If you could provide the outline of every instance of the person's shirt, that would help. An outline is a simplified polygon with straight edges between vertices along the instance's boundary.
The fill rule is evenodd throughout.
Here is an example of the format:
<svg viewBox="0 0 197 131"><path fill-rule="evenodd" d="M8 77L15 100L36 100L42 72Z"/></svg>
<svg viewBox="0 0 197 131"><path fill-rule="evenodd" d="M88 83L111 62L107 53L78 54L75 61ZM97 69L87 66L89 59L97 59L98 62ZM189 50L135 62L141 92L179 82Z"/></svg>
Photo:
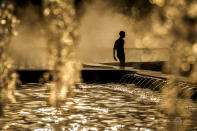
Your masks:
<svg viewBox="0 0 197 131"><path fill-rule="evenodd" d="M117 55L123 55L124 53L124 40L120 38L117 40L116 41L114 45L114 49L117 49Z"/></svg>

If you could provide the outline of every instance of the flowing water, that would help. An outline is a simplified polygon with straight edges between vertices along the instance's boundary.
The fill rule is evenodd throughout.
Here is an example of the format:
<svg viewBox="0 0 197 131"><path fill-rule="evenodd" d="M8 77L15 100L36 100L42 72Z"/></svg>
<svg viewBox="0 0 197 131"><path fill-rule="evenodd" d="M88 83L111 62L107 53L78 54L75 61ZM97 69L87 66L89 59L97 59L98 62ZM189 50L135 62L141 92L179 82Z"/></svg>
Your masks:
<svg viewBox="0 0 197 131"><path fill-rule="evenodd" d="M133 85L127 85L107 84L103 85L93 84L79 84L73 86L74 83L79 82L80 74L80 64L76 59L76 37L78 33L77 28L76 15L72 0L68 1L62 0L45 0L43 3L43 18L46 22L47 46L51 55L49 63L52 69L56 69L58 72L53 74L53 81L55 84L51 83L47 85L37 84L29 84L18 87L14 93L15 84L17 80L17 76L14 72L13 64L8 60L7 51L7 46L12 36L18 34L14 30L16 25L21 23L14 17L14 4L10 1L4 0L1 4L0 17L1 15L1 29L0 33L2 37L0 48L0 67L2 70L0 73L1 88L0 107L0 130L83 130L144 130L148 131L153 130L170 130L174 131L187 130L197 130L197 103L189 101L186 99L177 98L177 88L172 89L168 88L161 93L144 88L154 85L158 85L155 88L164 86L166 81L149 79L145 80L138 76L133 77L129 76L119 82L126 83L133 83L143 88L137 88ZM185 2L180 3L175 1L171 1L162 9L166 14L166 20L162 22L158 19L159 15L153 13L153 20L151 28L147 28L147 33L142 36L147 45L150 43L163 43L163 39L169 38L167 44L180 45L180 49L175 50L176 54L182 54L179 50L186 52L184 56L191 57L192 60L188 59L187 64L193 63L193 59L192 48L188 42L186 42L187 47L191 47L191 49L185 48L185 40L179 38L190 33L190 31L177 33L182 35L178 35L174 30L181 31L185 24L176 9L182 9L178 12L190 12L191 18L195 17L189 7L185 8ZM177 69L184 64L179 62L175 62L178 65L174 65L174 58L172 60L172 69ZM164 6L163 4L153 0L151 3L156 4L160 6ZM181 58L186 58L178 55L177 61ZM171 8L175 9L174 13L169 13L173 10ZM156 28L160 25L165 28ZM73 92L69 93L71 88L73 88ZM192 42L196 46L196 41ZM165 35L162 40L160 37ZM157 38L160 40L151 40ZM179 85L184 87L184 84ZM60 104L55 100L60 101ZM172 21L178 21L177 23ZM187 49L186 51L182 50Z"/></svg>
<svg viewBox="0 0 197 131"><path fill-rule="evenodd" d="M186 126L188 130L197 130L197 102L191 106L185 107L193 114L186 119L191 122L186 124L182 122L187 118L183 118L180 116L165 114L158 106L158 104L162 98L159 92L147 89L137 88L131 84L127 85L107 84L78 84L74 88L74 94L69 94L59 107L53 107L48 103L49 91L46 85L36 84L31 84L23 85L17 89L15 94L17 102L8 104L4 108L1 104L0 130L67 130L79 130L83 131L90 130L142 130L146 131L157 130L180 130Z"/></svg>

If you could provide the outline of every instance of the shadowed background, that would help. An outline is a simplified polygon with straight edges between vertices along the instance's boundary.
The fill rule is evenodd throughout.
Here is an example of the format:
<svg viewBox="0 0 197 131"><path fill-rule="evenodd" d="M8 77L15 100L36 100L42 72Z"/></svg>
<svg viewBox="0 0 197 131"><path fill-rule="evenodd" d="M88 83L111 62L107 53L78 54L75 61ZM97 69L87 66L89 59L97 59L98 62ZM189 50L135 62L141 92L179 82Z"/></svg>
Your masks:
<svg viewBox="0 0 197 131"><path fill-rule="evenodd" d="M78 26L78 48L77 50L78 56L82 63L107 63L115 62L112 57L114 41L119 37L118 32L123 29L126 33L125 43L126 61L129 62L146 62L165 61L165 70L168 72L179 72L179 70L186 71L192 70L191 65L195 63L196 41L197 28L195 10L196 1L181 1L174 4L171 2L166 2L162 0L156 1L158 0L107 0L109 1L101 0L75 0L75 6L77 14ZM25 1L15 0L16 8L16 16L20 18L21 23L16 34L12 39L10 46L10 53L16 62L18 67L22 68L33 69L48 68L47 61L49 59L46 54L46 44L45 21L43 19L43 15L45 12L43 8L44 1L40 0L35 1L31 0Z"/></svg>

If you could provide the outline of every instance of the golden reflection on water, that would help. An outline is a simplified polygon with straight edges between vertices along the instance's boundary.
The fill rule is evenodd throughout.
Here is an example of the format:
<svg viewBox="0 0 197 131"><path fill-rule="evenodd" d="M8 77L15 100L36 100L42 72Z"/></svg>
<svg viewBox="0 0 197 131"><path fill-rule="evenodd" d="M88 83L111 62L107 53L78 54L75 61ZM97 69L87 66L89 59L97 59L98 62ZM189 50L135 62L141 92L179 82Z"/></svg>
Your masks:
<svg viewBox="0 0 197 131"><path fill-rule="evenodd" d="M161 100L160 93L146 89L135 88L133 85L124 85L107 84L103 85L85 84L78 84L74 90L76 93L73 97L69 97L63 101L62 105L58 107L51 107L48 102L49 93L48 88L41 85L30 85L24 86L16 91L16 96L17 102L8 104L3 110L4 116L0 118L0 130L12 130L16 129L20 130L63 130L61 131L73 130L77 131L96 130L96 131L103 130L109 131L114 130L140 130L144 131L161 130L168 130L172 127L183 124L190 124L189 128L193 129L197 129L196 117L188 118L193 123L181 123L186 120L181 117L177 116L169 116L164 113L158 108L157 103ZM195 115L197 107L197 103L196 105L191 105L191 109L193 110L193 115Z"/></svg>

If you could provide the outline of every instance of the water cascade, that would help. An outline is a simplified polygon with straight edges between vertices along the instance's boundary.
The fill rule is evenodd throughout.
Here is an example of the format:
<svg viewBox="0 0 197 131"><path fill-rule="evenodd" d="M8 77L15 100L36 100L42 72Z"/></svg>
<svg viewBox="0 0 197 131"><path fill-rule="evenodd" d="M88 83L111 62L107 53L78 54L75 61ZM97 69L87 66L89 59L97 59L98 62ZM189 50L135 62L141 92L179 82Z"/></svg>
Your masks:
<svg viewBox="0 0 197 131"><path fill-rule="evenodd" d="M46 36L48 40L47 45L48 45L49 57L49 68L55 71L52 74L53 84L49 86L51 90L50 103L55 106L55 101L58 100L65 100L67 93L72 91L72 87L75 83L80 81L80 64L76 57L77 35L78 32L77 27L76 15L73 3L75 2L72 0L57 0L53 1L49 0L45 0L43 4L44 8L43 13L45 17L45 19L47 23Z"/></svg>
<svg viewBox="0 0 197 131"><path fill-rule="evenodd" d="M14 94L15 86L17 81L18 81L16 72L15 71L14 63L12 59L8 56L7 52L11 37L17 33L15 29L17 28L15 27L19 24L19 20L15 17L13 12L14 10L14 5L10 1L4 0L0 2L0 105L4 103L4 104L8 101L14 102L15 101Z"/></svg>

